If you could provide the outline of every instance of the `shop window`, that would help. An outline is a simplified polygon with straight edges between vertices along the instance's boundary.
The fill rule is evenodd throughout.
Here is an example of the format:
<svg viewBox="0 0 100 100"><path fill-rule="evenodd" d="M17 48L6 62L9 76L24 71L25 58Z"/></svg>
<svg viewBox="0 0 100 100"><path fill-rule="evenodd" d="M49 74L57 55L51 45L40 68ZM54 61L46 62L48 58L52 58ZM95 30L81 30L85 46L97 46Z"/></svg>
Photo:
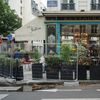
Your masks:
<svg viewBox="0 0 100 100"><path fill-rule="evenodd" d="M47 27L47 44L48 42L47 47L47 53L51 53L52 51L52 53L56 53L56 25L54 24L48 24Z"/></svg>
<svg viewBox="0 0 100 100"><path fill-rule="evenodd" d="M91 33L97 33L97 25L91 25Z"/></svg>
<svg viewBox="0 0 100 100"><path fill-rule="evenodd" d="M84 25L80 25L80 33L86 33L86 26Z"/></svg>

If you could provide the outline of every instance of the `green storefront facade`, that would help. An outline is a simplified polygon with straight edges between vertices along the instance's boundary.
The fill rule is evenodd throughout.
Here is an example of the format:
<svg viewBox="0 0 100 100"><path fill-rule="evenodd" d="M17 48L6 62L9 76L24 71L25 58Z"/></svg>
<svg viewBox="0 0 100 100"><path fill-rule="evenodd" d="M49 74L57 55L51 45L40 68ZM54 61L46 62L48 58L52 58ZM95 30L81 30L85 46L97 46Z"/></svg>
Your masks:
<svg viewBox="0 0 100 100"><path fill-rule="evenodd" d="M53 13L44 13L45 18L46 32L46 41L48 45L47 46L47 53L50 53L52 51L58 54L60 54L61 44L63 42L63 38L65 38L65 40L69 40L68 39L74 43L76 42L74 40L75 36L74 38L75 33L79 33L80 35L80 40L82 39L82 35L83 33L87 33L88 37L87 35L87 43L88 47L92 46L93 45L97 47L95 48L99 49L100 43L100 14L98 13L94 14L96 13L76 13L72 14L70 13L65 14L55 13L57 14ZM51 40L50 42L50 37L48 41L48 38L51 34L55 37L53 41ZM99 57L100 56L99 53L100 53L99 50L98 51L97 50L98 54L97 56ZM52 36L51 37L52 39Z"/></svg>

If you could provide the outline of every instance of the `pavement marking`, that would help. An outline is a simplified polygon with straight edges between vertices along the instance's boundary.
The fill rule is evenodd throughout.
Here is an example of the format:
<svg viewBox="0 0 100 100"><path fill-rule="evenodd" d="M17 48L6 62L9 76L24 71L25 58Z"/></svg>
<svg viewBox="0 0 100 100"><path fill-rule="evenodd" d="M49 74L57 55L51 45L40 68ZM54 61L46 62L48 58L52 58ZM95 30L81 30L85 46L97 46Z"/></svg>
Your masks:
<svg viewBox="0 0 100 100"><path fill-rule="evenodd" d="M40 99L43 100L100 100L100 98L67 98L65 99Z"/></svg>
<svg viewBox="0 0 100 100"><path fill-rule="evenodd" d="M9 95L7 94L0 94L0 100L1 100Z"/></svg>
<svg viewBox="0 0 100 100"><path fill-rule="evenodd" d="M59 92L59 91L63 92L63 91L65 92L70 91L68 92L72 92L76 91L74 92L82 91L82 89L65 89L67 90L63 89L45 89L43 90L37 90L37 91L50 92Z"/></svg>
<svg viewBox="0 0 100 100"><path fill-rule="evenodd" d="M68 91L75 92L73 91L79 92L77 91L82 91L82 89L60 89L57 91L66 91L64 92Z"/></svg>
<svg viewBox="0 0 100 100"><path fill-rule="evenodd" d="M0 87L0 91L16 91L20 89L22 87Z"/></svg>
<svg viewBox="0 0 100 100"><path fill-rule="evenodd" d="M100 92L100 89L96 89L97 92Z"/></svg>
<svg viewBox="0 0 100 100"><path fill-rule="evenodd" d="M42 90L36 90L38 91L49 92L57 92L57 89L46 89Z"/></svg>

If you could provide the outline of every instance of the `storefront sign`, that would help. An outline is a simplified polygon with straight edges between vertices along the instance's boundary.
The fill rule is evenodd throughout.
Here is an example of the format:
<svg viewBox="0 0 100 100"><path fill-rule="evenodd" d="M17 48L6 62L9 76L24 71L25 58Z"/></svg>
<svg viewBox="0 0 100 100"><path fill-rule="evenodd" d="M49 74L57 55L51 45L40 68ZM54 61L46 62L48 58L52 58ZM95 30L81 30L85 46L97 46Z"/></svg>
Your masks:
<svg viewBox="0 0 100 100"><path fill-rule="evenodd" d="M31 27L31 31L36 31L41 29L41 27Z"/></svg>

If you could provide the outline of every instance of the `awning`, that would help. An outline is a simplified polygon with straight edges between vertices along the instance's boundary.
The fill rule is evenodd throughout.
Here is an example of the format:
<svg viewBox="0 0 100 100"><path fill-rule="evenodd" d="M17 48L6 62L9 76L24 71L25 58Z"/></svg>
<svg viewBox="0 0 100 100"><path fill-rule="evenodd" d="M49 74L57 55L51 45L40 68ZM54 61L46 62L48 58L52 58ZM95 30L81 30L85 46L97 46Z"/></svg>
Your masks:
<svg viewBox="0 0 100 100"><path fill-rule="evenodd" d="M42 17L38 17L34 19L30 22L24 26L23 26L17 30L15 32L15 40L18 41L26 41L39 40L45 40L45 31L44 18Z"/></svg>

